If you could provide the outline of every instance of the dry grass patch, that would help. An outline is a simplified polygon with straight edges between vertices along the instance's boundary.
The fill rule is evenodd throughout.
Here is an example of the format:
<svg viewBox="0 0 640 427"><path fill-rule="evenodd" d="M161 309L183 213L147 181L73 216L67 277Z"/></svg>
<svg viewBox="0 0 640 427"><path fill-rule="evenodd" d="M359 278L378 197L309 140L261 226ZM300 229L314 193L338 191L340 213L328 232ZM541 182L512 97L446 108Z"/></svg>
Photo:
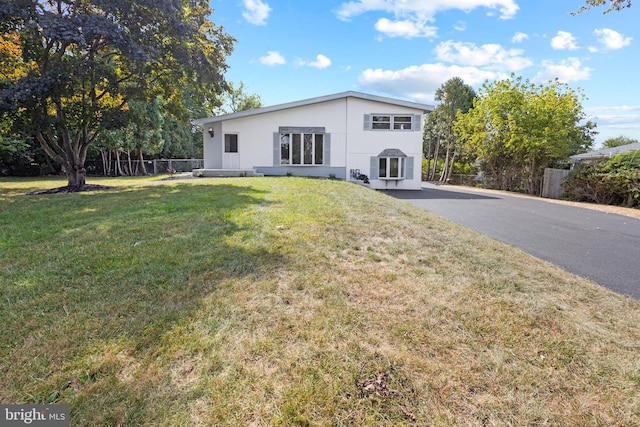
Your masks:
<svg viewBox="0 0 640 427"><path fill-rule="evenodd" d="M120 190L88 195L20 196L11 188L0 194L10 207L0 212L5 271L0 277L1 320L9 332L0 339L0 402L46 401L71 403L73 425L299 425L303 426L378 425L640 425L640 304L508 247L379 193L342 182L290 178L174 181L123 181ZM54 223L38 215L38 211L58 212Z"/></svg>

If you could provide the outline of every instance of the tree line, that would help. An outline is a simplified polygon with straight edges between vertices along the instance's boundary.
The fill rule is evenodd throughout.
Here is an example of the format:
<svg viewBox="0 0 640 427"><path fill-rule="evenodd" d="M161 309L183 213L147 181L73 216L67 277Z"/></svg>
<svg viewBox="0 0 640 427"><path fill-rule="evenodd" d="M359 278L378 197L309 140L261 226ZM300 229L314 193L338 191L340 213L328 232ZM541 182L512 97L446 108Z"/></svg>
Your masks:
<svg viewBox="0 0 640 427"><path fill-rule="evenodd" d="M152 2L123 0L1 0L0 6L0 168L23 172L35 163L66 173L69 189L81 190L85 183L87 157L120 157L140 159L144 156L202 157L200 138L191 127L189 119L209 115L231 103L233 108L246 108L260 104L258 96L244 94L242 83L237 89L223 77L227 69L226 59L231 53L236 40L210 19L213 13L208 0L156 0Z"/></svg>
<svg viewBox="0 0 640 427"><path fill-rule="evenodd" d="M212 21L213 11L206 0L0 0L0 173L25 170L35 165L67 174L68 190L82 190L86 182L85 162L88 157L99 158L107 164L115 156L118 165L151 156L174 157L202 157L200 135L191 128L190 119L220 112L233 112L261 105L259 96L246 94L241 82L238 88L225 80L226 59L232 52L236 40ZM507 80L485 83L478 94L457 78L445 83L435 96L440 104L430 116L425 137L426 169L429 179L447 180L459 165L481 168L498 188L532 191L543 168L573 153L588 149L593 142L594 124L580 122L585 118L580 103L581 94L558 82L537 86L517 76ZM587 0L577 14L593 7L606 6L605 13L630 7L631 0Z"/></svg>

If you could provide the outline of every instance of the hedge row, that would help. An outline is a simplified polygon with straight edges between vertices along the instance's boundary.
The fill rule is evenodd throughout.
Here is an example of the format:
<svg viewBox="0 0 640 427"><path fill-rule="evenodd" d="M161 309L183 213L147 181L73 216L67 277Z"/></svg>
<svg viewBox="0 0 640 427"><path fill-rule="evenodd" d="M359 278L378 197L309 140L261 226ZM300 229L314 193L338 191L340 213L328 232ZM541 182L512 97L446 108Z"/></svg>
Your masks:
<svg viewBox="0 0 640 427"><path fill-rule="evenodd" d="M570 200L594 202L599 204L616 205L631 207L640 207L640 150L617 155L611 158L601 159L587 163L581 163L572 170L563 183L564 191L564 197Z"/></svg>

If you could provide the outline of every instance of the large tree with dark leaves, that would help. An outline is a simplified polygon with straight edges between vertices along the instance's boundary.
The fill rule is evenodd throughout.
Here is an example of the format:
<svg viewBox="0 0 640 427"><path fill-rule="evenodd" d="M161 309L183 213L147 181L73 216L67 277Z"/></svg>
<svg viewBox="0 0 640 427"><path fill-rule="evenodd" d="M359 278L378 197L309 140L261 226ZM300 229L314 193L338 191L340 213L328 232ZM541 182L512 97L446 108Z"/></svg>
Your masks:
<svg viewBox="0 0 640 427"><path fill-rule="evenodd" d="M0 0L0 37L14 39L19 49L19 65L22 71L14 77L0 79L0 112L12 116L13 122L31 133L50 157L62 166L67 175L69 190L81 190L85 184L84 163L88 147L101 131L126 126L128 102L132 100L150 100L160 97L175 106L183 105L181 97L187 87L198 88L188 92L211 98L228 89L223 75L226 70L226 57L231 53L235 40L208 19L213 12L205 0Z"/></svg>

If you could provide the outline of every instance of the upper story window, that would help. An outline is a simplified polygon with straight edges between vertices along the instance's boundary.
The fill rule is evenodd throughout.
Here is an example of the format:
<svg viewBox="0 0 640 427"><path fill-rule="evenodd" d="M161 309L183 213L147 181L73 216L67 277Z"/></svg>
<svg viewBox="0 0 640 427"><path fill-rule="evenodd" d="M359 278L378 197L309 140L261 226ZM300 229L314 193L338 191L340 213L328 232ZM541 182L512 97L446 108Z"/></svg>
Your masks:
<svg viewBox="0 0 640 427"><path fill-rule="evenodd" d="M382 114L366 114L364 118L365 122L364 126L365 130L420 130L420 124L421 116L419 115L397 114L399 115L390 114L386 115Z"/></svg>

